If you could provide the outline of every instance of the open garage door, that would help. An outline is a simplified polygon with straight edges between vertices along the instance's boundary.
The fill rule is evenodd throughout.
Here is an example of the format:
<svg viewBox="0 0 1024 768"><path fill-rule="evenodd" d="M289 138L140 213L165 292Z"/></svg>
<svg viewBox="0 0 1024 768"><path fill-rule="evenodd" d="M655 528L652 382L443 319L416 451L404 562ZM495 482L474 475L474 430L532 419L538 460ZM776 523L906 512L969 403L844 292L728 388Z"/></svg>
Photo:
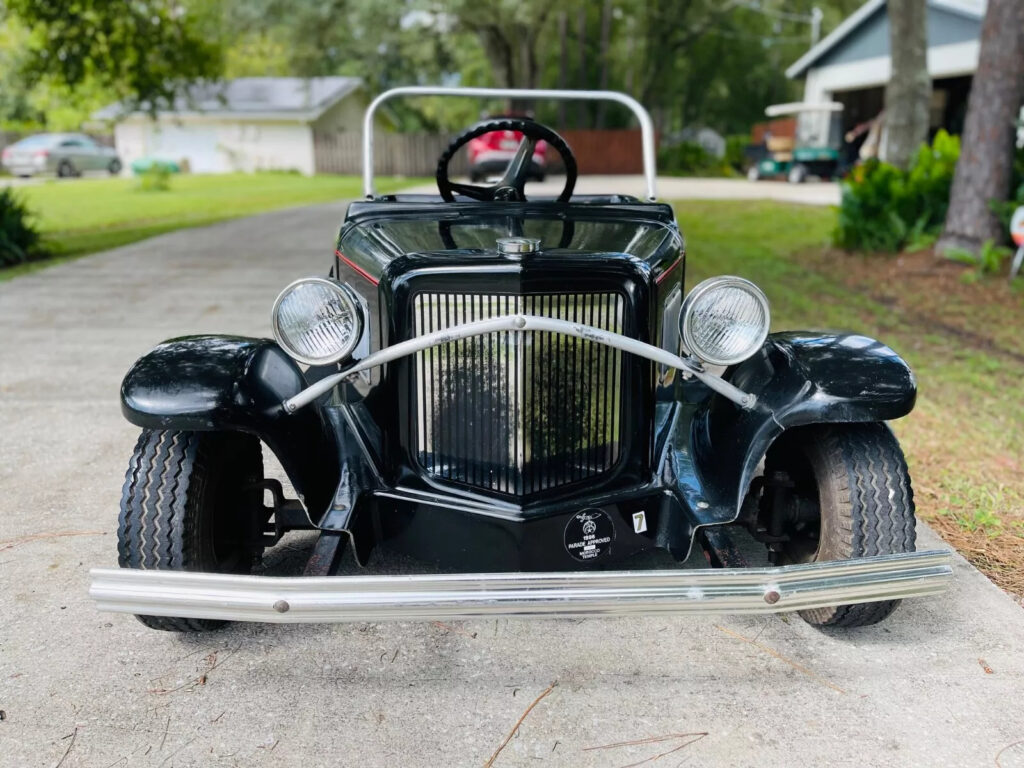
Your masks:
<svg viewBox="0 0 1024 768"><path fill-rule="evenodd" d="M214 126L161 124L150 129L150 155L161 159L172 160L180 163L187 160L188 168L194 173L222 173L230 170L228 159L220 148L218 129Z"/></svg>

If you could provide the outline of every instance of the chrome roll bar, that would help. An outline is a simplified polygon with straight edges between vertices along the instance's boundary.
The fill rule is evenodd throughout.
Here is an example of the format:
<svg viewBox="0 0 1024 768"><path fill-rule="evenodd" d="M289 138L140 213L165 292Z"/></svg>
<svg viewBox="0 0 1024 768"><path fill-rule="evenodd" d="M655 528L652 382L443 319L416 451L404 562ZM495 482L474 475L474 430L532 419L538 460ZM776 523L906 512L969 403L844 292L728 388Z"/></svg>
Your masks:
<svg viewBox="0 0 1024 768"><path fill-rule="evenodd" d="M518 89L424 86L405 86L388 90L376 97L369 105L364 115L363 134L363 184L365 197L372 200L375 196L373 165L374 135L374 115L380 105L389 100L401 96L456 96L484 98L539 99L566 100L607 101L616 102L629 108L636 117L641 128L643 165L647 188L647 199L653 202L656 198L656 173L654 128L649 113L638 101L623 93L608 91L542 89Z"/></svg>

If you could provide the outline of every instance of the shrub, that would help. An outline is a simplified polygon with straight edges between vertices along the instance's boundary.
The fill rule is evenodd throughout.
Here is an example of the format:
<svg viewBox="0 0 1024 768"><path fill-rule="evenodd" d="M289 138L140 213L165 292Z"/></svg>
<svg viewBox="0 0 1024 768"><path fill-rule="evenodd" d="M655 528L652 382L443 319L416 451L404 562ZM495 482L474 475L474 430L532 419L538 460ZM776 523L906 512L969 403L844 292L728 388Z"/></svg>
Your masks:
<svg viewBox="0 0 1024 768"><path fill-rule="evenodd" d="M748 162L746 150L750 142L750 137L746 134L739 135L731 135L726 138L725 161L731 168L740 173L744 172Z"/></svg>
<svg viewBox="0 0 1024 768"><path fill-rule="evenodd" d="M873 159L855 167L842 186L842 199L834 239L837 245L852 250L897 251L909 245L919 246L932 240L938 235L945 220L953 176L960 151L960 139L940 130L931 145L922 145L908 171L903 171L889 164Z"/></svg>
<svg viewBox="0 0 1024 768"><path fill-rule="evenodd" d="M147 192L166 191L170 189L170 185L172 170L168 165L162 162L153 162L146 168L138 173L139 184L138 185L138 190Z"/></svg>
<svg viewBox="0 0 1024 768"><path fill-rule="evenodd" d="M945 221L948 208L952 183L961 147L959 136L952 136L941 129L936 135L931 146L922 145L907 174L907 194L901 214L908 221L916 222L923 217L924 231L931 231L942 227Z"/></svg>
<svg viewBox="0 0 1024 768"><path fill-rule="evenodd" d="M44 256L44 252L40 245L40 235L32 221L33 216L22 199L15 194L14 190L8 187L0 190L0 267L11 266Z"/></svg>
<svg viewBox="0 0 1024 768"><path fill-rule="evenodd" d="M1016 153L1010 198L1006 201L991 201L991 207L1002 223L1004 231L1008 231L1011 219L1014 212L1018 207L1024 205L1024 148L1019 148Z"/></svg>
<svg viewBox="0 0 1024 768"><path fill-rule="evenodd" d="M730 166L723 160L713 157L699 144L692 142L681 142L675 145L661 148L658 154L658 161L659 171L667 175L684 176L724 176L733 175Z"/></svg>
<svg viewBox="0 0 1024 768"><path fill-rule="evenodd" d="M853 250L895 251L900 247L906 235L906 226L896 211L894 201L903 197L905 185L903 175L896 167L873 158L854 168L842 187L842 196L834 239L836 244L846 249Z"/></svg>
<svg viewBox="0 0 1024 768"><path fill-rule="evenodd" d="M1013 251L1008 247L996 244L993 239L987 239L977 254L967 250L958 248L949 249L945 254L947 258L976 267L978 275L993 274L1000 271L1004 260L1012 255Z"/></svg>

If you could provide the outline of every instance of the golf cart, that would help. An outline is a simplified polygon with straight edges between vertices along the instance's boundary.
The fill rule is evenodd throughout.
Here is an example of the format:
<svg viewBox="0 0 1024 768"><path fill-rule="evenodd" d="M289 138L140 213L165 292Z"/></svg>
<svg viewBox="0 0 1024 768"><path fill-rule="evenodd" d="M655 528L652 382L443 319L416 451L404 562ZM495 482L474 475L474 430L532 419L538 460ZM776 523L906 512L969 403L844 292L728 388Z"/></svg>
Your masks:
<svg viewBox="0 0 1024 768"><path fill-rule="evenodd" d="M914 505L908 469L887 421L906 415L915 405L916 381L907 363L882 342L854 333L795 331L770 333L769 298L741 276L718 276L687 286L684 245L671 205L657 202L653 124L644 107L623 93L415 87L386 91L370 104L364 121L364 199L350 204L322 275L301 278L284 287L267 318L274 339L205 334L165 340L131 366L121 386L122 413L141 430L124 479L118 529L118 566L92 570L91 594L101 609L135 614L150 628L179 631L208 630L231 620L302 622L797 611L814 625L859 626L884 620L902 599L940 592L953 577L948 551L915 551ZM476 125L452 141L438 159L436 193L377 195L373 185L374 111L392 97L439 95L487 98L610 100L631 109L641 126L646 200L619 194L576 194L577 166L571 148L554 130L528 119ZM516 130L523 139L500 179L491 185L452 181L450 161L474 137L498 130ZM292 530L316 532L303 576L252 574L264 551ZM561 157L567 175L557 196L528 198L524 192L534 149L540 140ZM338 575L343 570L372 564L385 547L424 563L423 573ZM288 483L264 474L264 451L274 453ZM708 567L681 567L693 552L703 553ZM636 567L652 555L673 567Z"/></svg>
<svg viewBox="0 0 1024 768"><path fill-rule="evenodd" d="M784 136L767 136L765 140L767 155L750 166L747 175L750 180L785 178L789 183L802 183L813 175L827 181L836 175L840 164L840 153L838 147L827 146L827 135L833 132L829 129L821 143L803 144L796 137ZM766 115L773 118L813 113L837 113L842 111L843 105L837 102L824 102L818 103L796 102L769 106L766 110Z"/></svg>

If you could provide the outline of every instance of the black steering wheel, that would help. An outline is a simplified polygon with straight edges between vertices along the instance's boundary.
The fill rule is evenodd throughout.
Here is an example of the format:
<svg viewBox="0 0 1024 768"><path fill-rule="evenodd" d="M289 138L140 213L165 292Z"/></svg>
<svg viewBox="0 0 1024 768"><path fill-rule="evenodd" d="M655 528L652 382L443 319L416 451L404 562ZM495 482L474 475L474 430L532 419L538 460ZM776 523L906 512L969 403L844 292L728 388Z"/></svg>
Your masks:
<svg viewBox="0 0 1024 768"><path fill-rule="evenodd" d="M436 178L440 194L445 201L454 202L456 194L482 201L526 201L524 190L534 149L538 141L543 140L557 151L563 160L566 178L564 187L557 200L561 202L569 202L577 179L577 166L575 158L567 143L553 130L532 120L515 118L481 121L454 139L440 156L437 167ZM523 134L523 139L501 178L491 186L455 183L450 180L448 173L449 163L457 151L474 138L496 131L515 131Z"/></svg>

